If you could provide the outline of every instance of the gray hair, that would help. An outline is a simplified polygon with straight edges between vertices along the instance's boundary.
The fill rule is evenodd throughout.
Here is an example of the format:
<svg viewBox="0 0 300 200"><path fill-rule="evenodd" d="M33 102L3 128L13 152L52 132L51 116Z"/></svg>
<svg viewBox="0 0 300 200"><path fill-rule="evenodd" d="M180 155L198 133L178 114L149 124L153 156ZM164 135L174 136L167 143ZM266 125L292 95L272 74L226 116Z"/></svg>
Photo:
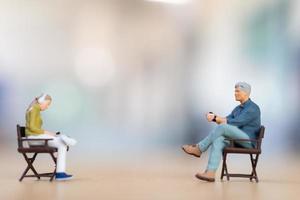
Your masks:
<svg viewBox="0 0 300 200"><path fill-rule="evenodd" d="M235 84L235 88L239 88L241 90L245 92L249 95L250 95L251 91L251 85L245 82L239 82Z"/></svg>

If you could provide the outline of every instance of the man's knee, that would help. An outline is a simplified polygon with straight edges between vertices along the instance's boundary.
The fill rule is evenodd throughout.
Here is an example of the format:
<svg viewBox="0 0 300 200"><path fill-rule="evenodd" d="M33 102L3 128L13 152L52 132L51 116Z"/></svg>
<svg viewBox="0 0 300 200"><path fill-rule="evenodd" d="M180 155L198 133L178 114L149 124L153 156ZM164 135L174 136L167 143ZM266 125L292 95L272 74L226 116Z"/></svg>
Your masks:
<svg viewBox="0 0 300 200"><path fill-rule="evenodd" d="M218 127L218 129L220 129L224 131L226 131L228 129L229 125L227 124L220 124L216 127Z"/></svg>
<svg viewBox="0 0 300 200"><path fill-rule="evenodd" d="M222 137L219 137L213 141L213 145L216 146L223 146L225 138L226 137L220 136Z"/></svg>

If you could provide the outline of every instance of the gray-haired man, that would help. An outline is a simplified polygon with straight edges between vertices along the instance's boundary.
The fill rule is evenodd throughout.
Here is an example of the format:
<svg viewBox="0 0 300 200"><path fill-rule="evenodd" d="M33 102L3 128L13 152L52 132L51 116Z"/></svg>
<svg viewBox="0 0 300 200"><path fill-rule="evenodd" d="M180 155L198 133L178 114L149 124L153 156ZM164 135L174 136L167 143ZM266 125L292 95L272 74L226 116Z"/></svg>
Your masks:
<svg viewBox="0 0 300 200"><path fill-rule="evenodd" d="M209 122L216 122L218 125L210 132L208 136L195 145L183 145L182 149L188 154L198 157L204 152L211 146L211 150L207 167L205 173L197 173L196 177L202 180L213 182L215 181L215 173L218 167L222 157L222 152L224 148L229 144L224 138L241 139L256 139L261 125L260 112L260 108L249 98L251 90L251 86L247 83L243 82L238 82L235 86L235 99L241 103L241 104L234 109L227 117L221 117L216 115L212 113L207 113L206 117ZM238 144L246 148L252 148L253 144L249 142L241 142Z"/></svg>

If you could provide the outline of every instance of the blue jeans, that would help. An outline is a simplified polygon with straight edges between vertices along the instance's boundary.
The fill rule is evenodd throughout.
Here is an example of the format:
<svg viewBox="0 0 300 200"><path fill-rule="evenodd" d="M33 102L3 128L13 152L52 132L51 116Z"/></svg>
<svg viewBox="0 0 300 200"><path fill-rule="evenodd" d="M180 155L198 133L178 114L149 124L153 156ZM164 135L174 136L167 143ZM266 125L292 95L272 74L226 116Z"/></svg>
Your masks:
<svg viewBox="0 0 300 200"><path fill-rule="evenodd" d="M212 171L216 171L222 158L222 153L224 148L230 144L229 140L225 140L225 138L238 139L250 139L248 135L244 132L238 128L234 126L226 124L220 124L211 131L207 137L202 140L198 143L198 146L201 152L205 152L211 145L211 149L208 163L207 170ZM253 147L251 142L239 142L238 144L246 148L251 148Z"/></svg>

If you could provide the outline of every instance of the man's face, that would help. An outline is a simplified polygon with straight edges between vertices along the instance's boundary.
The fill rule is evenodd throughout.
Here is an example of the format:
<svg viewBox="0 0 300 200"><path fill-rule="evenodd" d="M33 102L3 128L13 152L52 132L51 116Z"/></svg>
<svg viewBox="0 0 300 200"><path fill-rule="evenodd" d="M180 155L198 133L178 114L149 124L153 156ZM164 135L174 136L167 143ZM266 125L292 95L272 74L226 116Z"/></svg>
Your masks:
<svg viewBox="0 0 300 200"><path fill-rule="evenodd" d="M235 87L235 97L236 101L243 101L248 98L249 98L249 95L245 92L241 90L241 89L237 87L236 89Z"/></svg>

